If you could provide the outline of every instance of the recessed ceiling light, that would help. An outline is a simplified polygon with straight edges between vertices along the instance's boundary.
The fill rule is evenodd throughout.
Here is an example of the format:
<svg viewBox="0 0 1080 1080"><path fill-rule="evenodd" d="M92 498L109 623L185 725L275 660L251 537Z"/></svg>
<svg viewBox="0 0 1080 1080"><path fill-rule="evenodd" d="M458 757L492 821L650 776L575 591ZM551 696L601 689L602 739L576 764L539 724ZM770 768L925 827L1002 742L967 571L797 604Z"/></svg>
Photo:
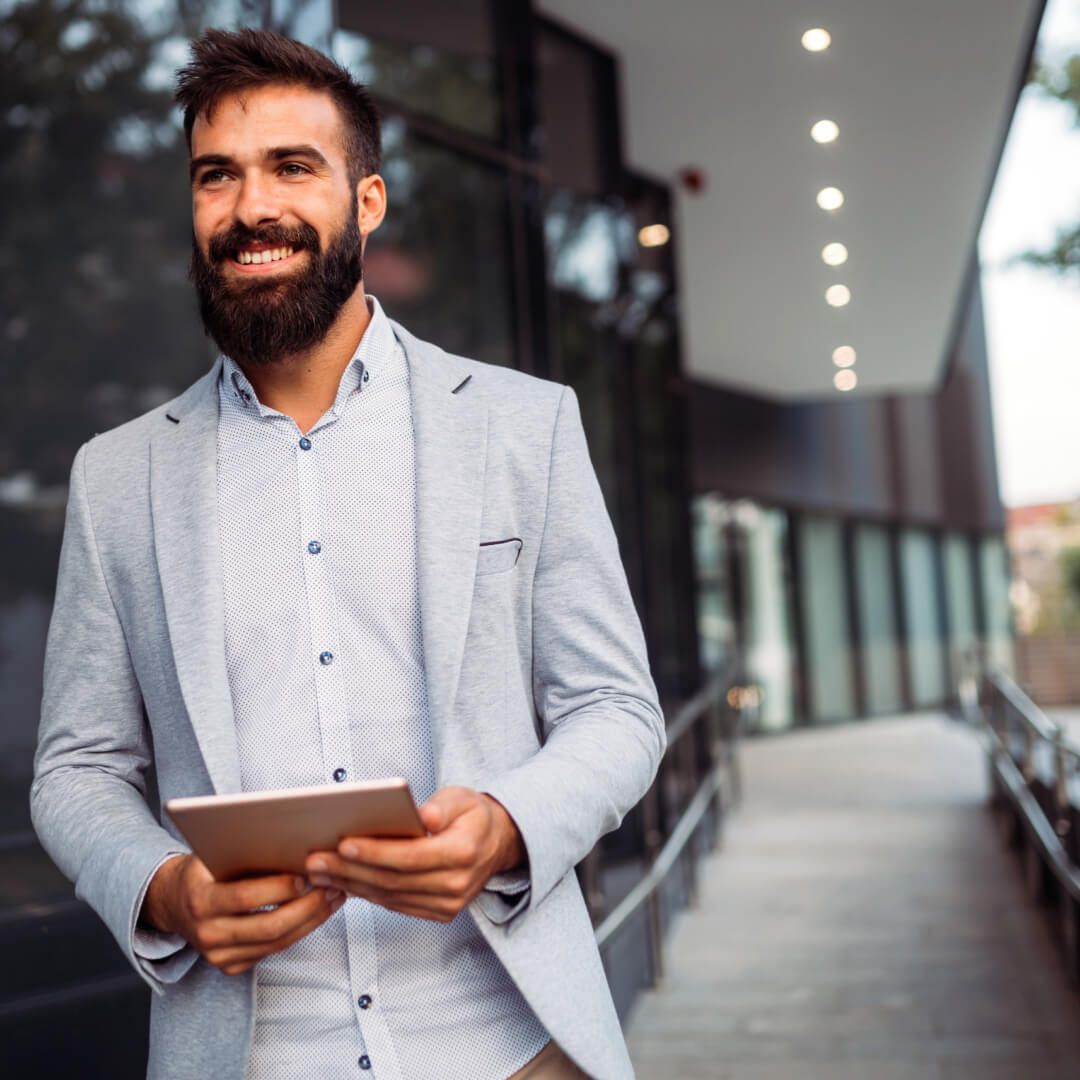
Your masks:
<svg viewBox="0 0 1080 1080"><path fill-rule="evenodd" d="M830 266L838 266L844 264L848 258L848 250L844 244L837 242L827 244L822 250L821 255L823 261Z"/></svg>
<svg viewBox="0 0 1080 1080"><path fill-rule="evenodd" d="M638 238L641 247L657 247L665 245L670 240L670 231L668 227L661 223L643 226L639 231Z"/></svg>
<svg viewBox="0 0 1080 1080"><path fill-rule="evenodd" d="M845 345L836 348L833 352L832 357L834 364L840 368L848 368L854 365L856 361L856 352L851 346Z"/></svg>
<svg viewBox="0 0 1080 1080"><path fill-rule="evenodd" d="M832 211L838 209L844 204L845 199L843 194L837 187L826 187L817 194L817 203L823 210Z"/></svg>
<svg viewBox="0 0 1080 1080"><path fill-rule="evenodd" d="M832 120L825 119L818 121L811 126L811 136L814 141L820 144L825 144L833 142L838 138L839 132L839 126Z"/></svg>
<svg viewBox="0 0 1080 1080"><path fill-rule="evenodd" d="M827 289L825 293L826 302L831 306L836 307L841 307L847 305L852 297L849 289L846 285L840 284L834 284Z"/></svg>
<svg viewBox="0 0 1080 1080"><path fill-rule="evenodd" d="M856 373L852 370L842 370L835 373L833 380L836 389L842 392L847 392L853 390L857 384L858 380Z"/></svg>
<svg viewBox="0 0 1080 1080"><path fill-rule="evenodd" d="M808 30L802 35L801 42L803 46L807 51L814 52L821 52L827 49L831 43L831 36L828 31L823 28L813 28Z"/></svg>

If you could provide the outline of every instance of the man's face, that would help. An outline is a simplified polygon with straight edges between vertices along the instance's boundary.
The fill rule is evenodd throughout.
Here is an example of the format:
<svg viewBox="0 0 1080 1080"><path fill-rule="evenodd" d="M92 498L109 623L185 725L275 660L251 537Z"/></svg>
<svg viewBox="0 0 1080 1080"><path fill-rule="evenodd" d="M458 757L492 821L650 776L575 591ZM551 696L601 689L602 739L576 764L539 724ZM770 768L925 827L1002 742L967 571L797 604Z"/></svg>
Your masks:
<svg viewBox="0 0 1080 1080"><path fill-rule="evenodd" d="M212 122L200 115L192 130L192 184L194 239L191 270L205 327L224 353L241 363L272 363L305 351L323 339L362 279L362 223L373 229L367 198L362 212L356 189L349 183L340 115L328 95L297 87L266 87L223 98L214 109ZM373 178L365 178L360 187L365 191Z"/></svg>

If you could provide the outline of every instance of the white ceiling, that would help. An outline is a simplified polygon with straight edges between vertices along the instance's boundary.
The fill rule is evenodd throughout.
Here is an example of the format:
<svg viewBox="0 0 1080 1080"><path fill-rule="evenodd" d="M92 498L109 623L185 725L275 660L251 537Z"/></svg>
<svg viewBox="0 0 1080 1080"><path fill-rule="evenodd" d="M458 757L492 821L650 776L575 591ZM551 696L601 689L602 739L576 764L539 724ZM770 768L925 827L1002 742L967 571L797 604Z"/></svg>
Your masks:
<svg viewBox="0 0 1080 1080"><path fill-rule="evenodd" d="M539 0L540 9L617 53L621 66L625 150L631 166L669 181L685 166L701 166L709 182L704 195L677 194L677 236L687 371L697 378L780 398L834 395L832 350L843 343L857 348L858 394L931 389L941 377L956 308L1031 35L1040 0L813 0ZM799 44L804 29L823 25L834 38L828 52L812 55ZM834 118L841 131L837 143L819 147L808 136L813 121ZM842 188L846 204L833 215L818 209L814 196L826 184ZM831 270L819 258L823 245L841 240L851 251L847 265ZM851 287L852 303L842 310L827 307L823 292L835 281Z"/></svg>

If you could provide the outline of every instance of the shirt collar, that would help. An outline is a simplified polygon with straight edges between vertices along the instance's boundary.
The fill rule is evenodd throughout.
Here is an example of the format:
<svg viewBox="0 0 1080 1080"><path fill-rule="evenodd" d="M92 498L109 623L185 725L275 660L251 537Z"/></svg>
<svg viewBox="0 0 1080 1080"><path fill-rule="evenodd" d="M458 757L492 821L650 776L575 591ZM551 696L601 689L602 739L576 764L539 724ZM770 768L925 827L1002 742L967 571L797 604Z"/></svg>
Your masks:
<svg viewBox="0 0 1080 1080"><path fill-rule="evenodd" d="M342 374L334 401L329 411L338 416L354 391L361 390L384 371L396 345L394 331L377 298L367 293L365 297L370 315L370 320L353 357ZM275 410L267 407L259 401L253 386L237 363L231 357L223 356L221 376L222 388L243 407L257 409L262 416L281 415Z"/></svg>

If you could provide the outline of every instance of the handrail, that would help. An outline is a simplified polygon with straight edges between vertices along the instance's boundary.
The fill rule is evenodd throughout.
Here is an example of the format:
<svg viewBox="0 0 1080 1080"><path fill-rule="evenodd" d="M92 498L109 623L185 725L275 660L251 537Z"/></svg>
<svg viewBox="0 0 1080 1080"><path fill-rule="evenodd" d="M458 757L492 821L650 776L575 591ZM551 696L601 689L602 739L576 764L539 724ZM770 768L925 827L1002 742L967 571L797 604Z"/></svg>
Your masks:
<svg viewBox="0 0 1080 1080"><path fill-rule="evenodd" d="M1049 742L1054 742L1061 727L1049 719L1008 675L1001 672L990 675L991 683L1016 711L1023 722L1034 730L1040 737ZM1080 758L1080 752L1073 750L1066 745L1066 751Z"/></svg>
<svg viewBox="0 0 1080 1080"><path fill-rule="evenodd" d="M976 713L986 732L994 791L993 803L1004 816L1005 834L1014 846L1024 847L1027 878L1032 897L1043 902L1058 901L1061 911L1063 938L1073 979L1080 985L1080 868L1072 835L1079 810L1073 804L1070 790L1080 771L1080 751L1068 744L1065 729L1047 717L1011 678L1003 674L990 674L985 683L984 706ZM1043 760L1052 762L1052 768L1041 772L1036 766L1036 755L1041 743Z"/></svg>
<svg viewBox="0 0 1080 1080"><path fill-rule="evenodd" d="M598 947L604 949L643 907L648 908L647 933L654 985L663 973L661 910L659 889L682 856L688 855L692 863L687 869L691 899L695 894L697 853L694 842L700 823L712 807L722 800L725 784L725 773L729 774L733 799L738 795L738 770L735 743L739 721L723 723L720 709L729 707L728 690L734 683L737 669L734 661L676 710L667 726L666 764L676 754L693 766L695 746L686 736L703 721L712 721L703 744L707 762L693 795L661 847L656 841L659 833L654 822L646 827L646 843L652 857L647 868L630 890L602 920L595 931ZM658 783L654 783L644 799L646 820L657 818Z"/></svg>

